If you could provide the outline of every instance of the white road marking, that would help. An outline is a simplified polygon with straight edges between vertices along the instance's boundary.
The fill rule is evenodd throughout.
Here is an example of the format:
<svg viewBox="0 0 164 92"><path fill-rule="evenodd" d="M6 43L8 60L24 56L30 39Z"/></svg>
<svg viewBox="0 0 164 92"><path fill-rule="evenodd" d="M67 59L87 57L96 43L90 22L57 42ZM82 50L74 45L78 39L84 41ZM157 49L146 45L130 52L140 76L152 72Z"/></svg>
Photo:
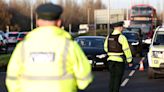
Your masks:
<svg viewBox="0 0 164 92"><path fill-rule="evenodd" d="M135 70L133 70L129 73L129 77L132 77L136 70L137 68L138 70L139 65L136 65L135 68ZM127 78L122 82L121 87L123 87L128 83L129 79L130 78ZM144 61L145 57L143 57L140 61L140 62L143 61Z"/></svg>
<svg viewBox="0 0 164 92"><path fill-rule="evenodd" d="M133 74L135 73L135 70L132 70L129 75L130 77L134 75Z"/></svg>
<svg viewBox="0 0 164 92"><path fill-rule="evenodd" d="M122 82L121 87L124 87L127 83L129 80L129 78L127 78Z"/></svg>

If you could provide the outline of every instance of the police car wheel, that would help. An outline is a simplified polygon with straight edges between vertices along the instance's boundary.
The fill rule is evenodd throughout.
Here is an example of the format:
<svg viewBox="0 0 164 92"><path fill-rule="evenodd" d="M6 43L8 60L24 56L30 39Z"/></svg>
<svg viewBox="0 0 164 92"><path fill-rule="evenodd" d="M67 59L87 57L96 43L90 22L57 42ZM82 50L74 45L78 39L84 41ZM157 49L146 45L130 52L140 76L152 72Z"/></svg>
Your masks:
<svg viewBox="0 0 164 92"><path fill-rule="evenodd" d="M156 77L154 72L153 68L149 67L148 70L148 78L150 79L154 79Z"/></svg>

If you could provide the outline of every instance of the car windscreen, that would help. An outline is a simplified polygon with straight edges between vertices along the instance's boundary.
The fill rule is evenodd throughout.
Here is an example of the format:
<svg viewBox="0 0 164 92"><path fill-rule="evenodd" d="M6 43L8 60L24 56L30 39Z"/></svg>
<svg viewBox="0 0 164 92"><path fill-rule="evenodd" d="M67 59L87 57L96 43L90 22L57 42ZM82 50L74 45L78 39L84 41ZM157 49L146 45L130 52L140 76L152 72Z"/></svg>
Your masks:
<svg viewBox="0 0 164 92"><path fill-rule="evenodd" d="M19 37L20 38L24 38L26 34L19 34L18 38Z"/></svg>
<svg viewBox="0 0 164 92"><path fill-rule="evenodd" d="M77 41L81 47L92 47L99 48L103 48L104 44L104 40L106 39L94 38L81 38L77 40Z"/></svg>
<svg viewBox="0 0 164 92"><path fill-rule="evenodd" d="M125 33L127 32L123 33L123 34L127 39L128 40L138 40L138 37L136 33Z"/></svg>
<svg viewBox="0 0 164 92"><path fill-rule="evenodd" d="M163 31L161 32L157 32L155 35L154 42L153 40L153 45L164 45L164 32Z"/></svg>
<svg viewBox="0 0 164 92"><path fill-rule="evenodd" d="M19 35L17 34L9 34L9 37L17 37Z"/></svg>
<svg viewBox="0 0 164 92"><path fill-rule="evenodd" d="M139 28L125 28L124 31L128 31L135 32L139 33L141 36L141 29Z"/></svg>

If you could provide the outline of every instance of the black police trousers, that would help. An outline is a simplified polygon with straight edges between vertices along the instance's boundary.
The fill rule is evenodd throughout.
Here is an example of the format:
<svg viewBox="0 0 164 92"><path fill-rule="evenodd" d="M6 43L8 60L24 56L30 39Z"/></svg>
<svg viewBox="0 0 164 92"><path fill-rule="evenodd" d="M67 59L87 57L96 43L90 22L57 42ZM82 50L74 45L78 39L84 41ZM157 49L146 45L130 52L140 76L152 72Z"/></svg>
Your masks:
<svg viewBox="0 0 164 92"><path fill-rule="evenodd" d="M110 61L108 61L108 64L109 68L108 66L110 75L109 85L109 89L110 91L108 92L119 92L120 87L122 79L124 72L125 66L125 62Z"/></svg>

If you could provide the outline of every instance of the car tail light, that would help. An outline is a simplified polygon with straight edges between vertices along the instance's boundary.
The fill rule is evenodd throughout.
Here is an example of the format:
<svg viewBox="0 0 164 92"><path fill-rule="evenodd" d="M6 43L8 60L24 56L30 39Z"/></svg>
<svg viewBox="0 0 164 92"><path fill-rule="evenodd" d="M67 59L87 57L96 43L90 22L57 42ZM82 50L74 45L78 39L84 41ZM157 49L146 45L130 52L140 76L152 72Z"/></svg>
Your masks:
<svg viewBox="0 0 164 92"><path fill-rule="evenodd" d="M19 41L23 40L23 38L17 38L18 42Z"/></svg>

